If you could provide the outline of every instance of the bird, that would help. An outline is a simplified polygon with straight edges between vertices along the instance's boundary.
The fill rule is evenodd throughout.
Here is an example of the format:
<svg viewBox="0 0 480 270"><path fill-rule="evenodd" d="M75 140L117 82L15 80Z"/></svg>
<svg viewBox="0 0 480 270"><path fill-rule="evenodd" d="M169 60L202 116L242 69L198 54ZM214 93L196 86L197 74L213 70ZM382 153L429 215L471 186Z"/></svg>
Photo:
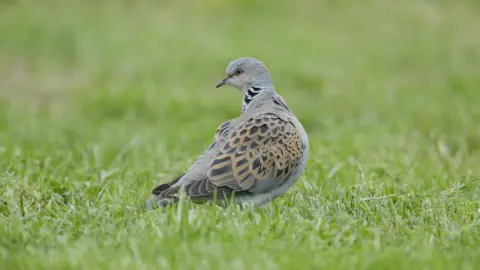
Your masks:
<svg viewBox="0 0 480 270"><path fill-rule="evenodd" d="M240 116L226 121L218 126L211 144L184 173L167 183L161 184L152 190L152 197L146 203L147 209L161 208L176 203L183 192L193 203L203 203L211 201L227 203L232 201L237 204L255 207L263 206L286 193L299 178L305 170L309 151L309 143L307 134L302 125L283 99L276 91L269 73L264 63L254 57L243 57L231 61L227 66L225 72L227 76L217 83L216 88L229 85L240 90L243 96L242 108Z"/></svg>

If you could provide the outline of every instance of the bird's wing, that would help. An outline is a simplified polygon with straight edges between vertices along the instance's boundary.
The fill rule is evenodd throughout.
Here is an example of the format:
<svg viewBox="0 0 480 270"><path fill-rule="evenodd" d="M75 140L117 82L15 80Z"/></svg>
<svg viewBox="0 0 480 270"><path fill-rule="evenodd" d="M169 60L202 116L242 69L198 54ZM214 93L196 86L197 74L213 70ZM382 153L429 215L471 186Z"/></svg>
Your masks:
<svg viewBox="0 0 480 270"><path fill-rule="evenodd" d="M215 152L216 148L224 142L227 138L229 131L232 127L236 123L237 119L231 119L219 125L216 131L212 142L208 148L199 156L194 164L186 171L179 176L169 182L161 184L152 190L153 195L167 196L172 193L176 192L177 188L176 184L180 182L184 176L193 179L197 178L201 179L205 178L206 174L208 170L208 165L210 161L213 157L213 154L209 159L209 153Z"/></svg>
<svg viewBox="0 0 480 270"><path fill-rule="evenodd" d="M264 192L276 186L290 177L293 172L299 165L303 152L303 146L299 132L294 124L286 117L282 117L274 113L259 113L238 124L228 135L225 142L213 158L209 165L206 178L187 185L184 189L192 199L212 199L215 192L224 194L252 192Z"/></svg>

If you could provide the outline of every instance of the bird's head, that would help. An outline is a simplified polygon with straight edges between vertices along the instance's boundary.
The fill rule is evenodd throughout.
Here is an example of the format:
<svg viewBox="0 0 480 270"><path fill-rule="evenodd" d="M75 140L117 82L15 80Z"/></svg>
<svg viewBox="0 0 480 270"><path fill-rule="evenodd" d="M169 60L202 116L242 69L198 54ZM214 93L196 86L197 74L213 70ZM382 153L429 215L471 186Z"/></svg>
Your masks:
<svg viewBox="0 0 480 270"><path fill-rule="evenodd" d="M272 80L271 82L270 76L264 64L259 60L254 58L248 57L237 59L229 63L225 71L226 77L217 83L217 88L227 84L231 85L245 93L250 86L267 87L272 85Z"/></svg>

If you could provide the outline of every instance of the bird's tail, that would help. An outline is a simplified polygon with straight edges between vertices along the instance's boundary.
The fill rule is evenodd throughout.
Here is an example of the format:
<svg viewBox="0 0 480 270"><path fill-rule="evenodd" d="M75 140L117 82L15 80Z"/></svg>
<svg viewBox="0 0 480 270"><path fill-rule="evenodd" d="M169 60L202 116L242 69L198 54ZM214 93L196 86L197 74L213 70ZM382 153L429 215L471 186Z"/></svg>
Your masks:
<svg viewBox="0 0 480 270"><path fill-rule="evenodd" d="M166 207L169 205L174 204L179 201L177 197L168 197L154 196L146 201L145 205L145 209L150 210L158 208Z"/></svg>

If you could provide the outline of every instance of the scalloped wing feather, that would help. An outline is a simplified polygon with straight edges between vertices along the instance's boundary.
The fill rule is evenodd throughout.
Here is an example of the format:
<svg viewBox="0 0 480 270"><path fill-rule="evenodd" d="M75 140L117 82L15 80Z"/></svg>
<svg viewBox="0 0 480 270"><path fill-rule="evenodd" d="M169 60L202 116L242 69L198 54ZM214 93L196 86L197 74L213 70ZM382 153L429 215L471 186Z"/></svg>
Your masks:
<svg viewBox="0 0 480 270"><path fill-rule="evenodd" d="M256 186L261 186L265 189L271 188L277 185L289 177L298 165L302 156L302 144L300 136L296 127L291 121L274 113L259 113L240 124L231 133L220 151L212 161L207 175L209 180L216 186L226 186L236 190L250 190Z"/></svg>

